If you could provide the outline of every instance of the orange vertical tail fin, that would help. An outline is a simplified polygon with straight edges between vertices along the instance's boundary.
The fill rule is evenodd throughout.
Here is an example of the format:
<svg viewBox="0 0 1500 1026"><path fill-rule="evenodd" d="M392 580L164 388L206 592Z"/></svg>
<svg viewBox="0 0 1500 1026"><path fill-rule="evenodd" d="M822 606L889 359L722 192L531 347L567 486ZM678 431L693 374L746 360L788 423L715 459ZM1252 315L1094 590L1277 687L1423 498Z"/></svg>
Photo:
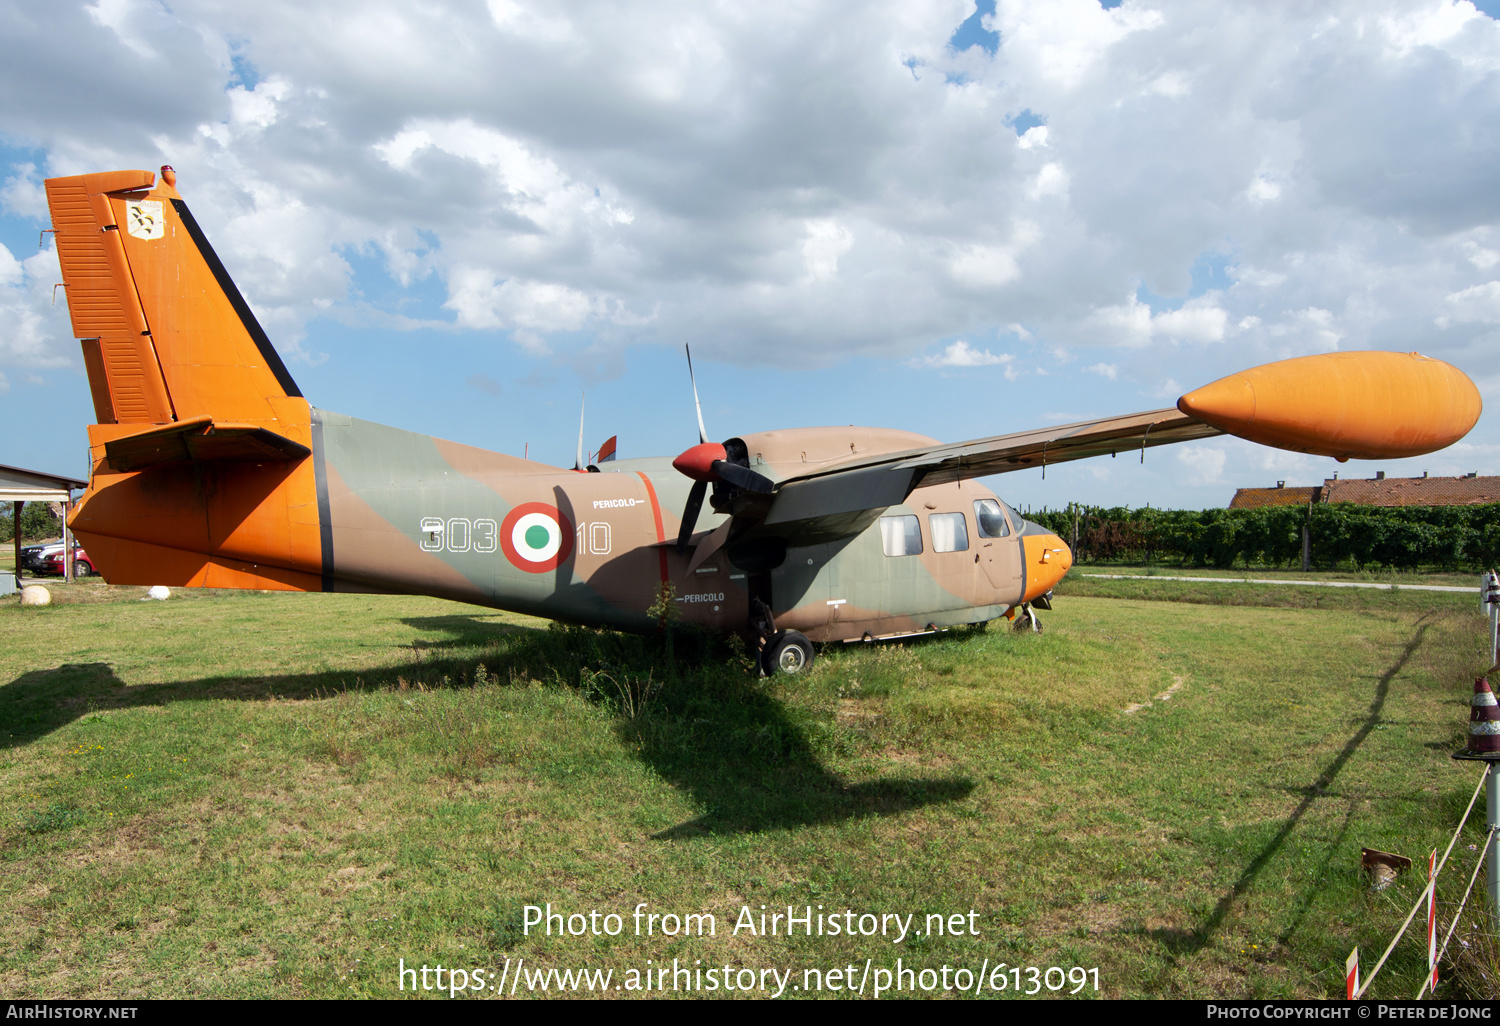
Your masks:
<svg viewBox="0 0 1500 1026"><path fill-rule="evenodd" d="M279 420L286 400L302 394L176 189L171 169L164 169L159 185L150 171L121 171L47 180L46 185L75 333L81 340L97 342L97 358L85 347L100 423L160 423L206 415L227 420L265 423ZM106 380L94 381L93 367L97 365Z"/></svg>
<svg viewBox="0 0 1500 1026"><path fill-rule="evenodd" d="M110 581L239 587L319 588L322 554L316 499L311 409L178 192L171 168L163 168L160 181L149 171L120 171L53 179L45 183L73 327L81 341L98 423L91 427L91 486L70 522Z"/></svg>

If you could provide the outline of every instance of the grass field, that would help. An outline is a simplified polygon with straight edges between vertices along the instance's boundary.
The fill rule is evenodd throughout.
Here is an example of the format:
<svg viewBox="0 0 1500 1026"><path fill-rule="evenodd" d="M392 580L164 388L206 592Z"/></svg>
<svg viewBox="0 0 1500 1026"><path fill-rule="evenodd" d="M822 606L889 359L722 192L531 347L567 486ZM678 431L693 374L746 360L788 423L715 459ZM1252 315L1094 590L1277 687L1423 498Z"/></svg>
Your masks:
<svg viewBox="0 0 1500 1026"><path fill-rule="evenodd" d="M0 866L0 986L9 997L400 996L400 966L463 967L468 985L525 982L533 970L609 969L627 997L659 968L723 969L796 997L821 981L824 997L901 968L931 971L929 994L1004 963L1005 997L1032 986L1029 967L1085 970L1081 994L1111 997L1328 997L1342 994L1344 957L1359 944L1367 973L1423 887L1416 873L1375 894L1358 867L1361 846L1421 857L1446 843L1479 777L1447 756L1463 745L1472 675L1484 669L1483 624L1472 596L1070 579L1039 636L994 626L903 646L826 649L809 677L788 684L747 674L744 653L685 635L666 645L420 598L179 592L170 602L139 602L143 589L56 585L59 604L37 610L0 602ZM741 914L832 913L913 917L906 937L749 933ZM1466 913L1439 995L1500 997L1488 919ZM1371 993L1410 997L1421 982L1426 950L1413 935L1399 946ZM634 911L714 915L715 935L636 935ZM598 915L581 937L527 927L527 905ZM1450 902L1461 893L1482 835L1482 807L1454 852Z"/></svg>

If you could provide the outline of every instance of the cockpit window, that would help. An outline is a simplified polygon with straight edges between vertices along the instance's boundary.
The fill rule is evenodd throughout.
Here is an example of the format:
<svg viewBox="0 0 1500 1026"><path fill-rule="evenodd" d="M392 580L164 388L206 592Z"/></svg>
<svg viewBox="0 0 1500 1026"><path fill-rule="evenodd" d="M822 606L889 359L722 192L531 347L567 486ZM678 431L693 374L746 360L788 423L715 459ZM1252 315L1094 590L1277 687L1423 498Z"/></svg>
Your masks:
<svg viewBox="0 0 1500 1026"><path fill-rule="evenodd" d="M965 516L961 513L934 513L929 515L929 526L934 552L943 552L966 551L969 547Z"/></svg>
<svg viewBox="0 0 1500 1026"><path fill-rule="evenodd" d="M914 515L881 516L879 523L885 556L917 555L923 551L918 518Z"/></svg>
<svg viewBox="0 0 1500 1026"><path fill-rule="evenodd" d="M1007 537L1011 532L999 502L993 499L982 499L974 501L974 507L980 538L998 538Z"/></svg>

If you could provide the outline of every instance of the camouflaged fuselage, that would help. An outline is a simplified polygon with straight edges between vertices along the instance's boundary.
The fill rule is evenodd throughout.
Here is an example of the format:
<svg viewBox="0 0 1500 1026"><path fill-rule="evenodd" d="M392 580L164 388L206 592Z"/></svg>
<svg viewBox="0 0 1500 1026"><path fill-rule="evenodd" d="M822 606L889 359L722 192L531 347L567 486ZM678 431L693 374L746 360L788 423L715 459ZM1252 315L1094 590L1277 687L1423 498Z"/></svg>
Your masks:
<svg viewBox="0 0 1500 1026"><path fill-rule="evenodd" d="M680 619L718 631L749 634L753 579L766 578L777 627L797 629L816 641L879 637L993 619L1028 596L1026 540L1038 541L1037 529L1007 510L1006 537L979 538L973 502L996 496L971 480L918 489L885 515L913 515L924 528L920 554L886 556L878 521L847 538L788 548L778 567L745 569L732 562L728 545L695 559L728 517L705 511L693 544L678 552L679 515L691 484L664 458L611 461L592 473L569 471L314 409L312 427L326 589L424 593L550 618L640 632L660 629L663 594ZM931 513L962 515L966 536L962 550L935 552L928 523ZM552 520L557 546L529 551L516 525L527 515Z"/></svg>

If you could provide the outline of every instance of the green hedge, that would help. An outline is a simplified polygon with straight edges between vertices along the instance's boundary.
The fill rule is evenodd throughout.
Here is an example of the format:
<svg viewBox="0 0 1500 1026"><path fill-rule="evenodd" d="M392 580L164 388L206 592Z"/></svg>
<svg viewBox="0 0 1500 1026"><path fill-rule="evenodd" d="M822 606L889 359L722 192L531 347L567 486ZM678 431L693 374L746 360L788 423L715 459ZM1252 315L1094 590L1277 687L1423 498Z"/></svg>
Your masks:
<svg viewBox="0 0 1500 1026"><path fill-rule="evenodd" d="M1079 507L1079 549L1095 558L1174 558L1195 566L1228 568L1237 563L1269 565L1301 565L1303 524L1310 524L1312 564L1326 568L1344 564L1412 569L1423 565L1452 569L1481 570L1500 564L1500 504L1439 507L1376 507L1334 503L1308 506L1283 506L1244 510L1212 509L1199 511L1089 507ZM1027 516L1067 540L1072 534L1074 512L1043 510Z"/></svg>

